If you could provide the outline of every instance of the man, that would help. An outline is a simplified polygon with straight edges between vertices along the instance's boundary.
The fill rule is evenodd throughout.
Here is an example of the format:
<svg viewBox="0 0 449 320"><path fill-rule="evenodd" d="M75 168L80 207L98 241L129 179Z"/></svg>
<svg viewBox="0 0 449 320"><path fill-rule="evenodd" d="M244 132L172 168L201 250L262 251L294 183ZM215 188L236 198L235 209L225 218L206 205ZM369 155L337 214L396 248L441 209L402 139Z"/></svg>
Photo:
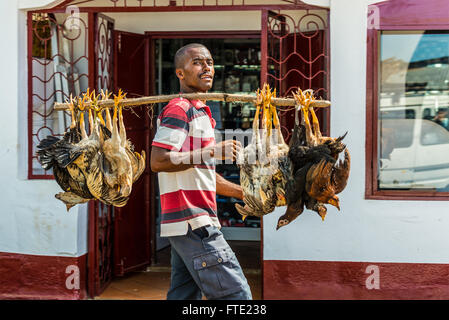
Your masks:
<svg viewBox="0 0 449 320"><path fill-rule="evenodd" d="M439 109L433 120L434 120L434 122L440 125L446 129L449 130L448 116L448 112L447 108L442 108L444 109Z"/></svg>
<svg viewBox="0 0 449 320"><path fill-rule="evenodd" d="M225 240L219 229L220 225L217 217L216 194L243 199L243 193L241 187L226 180L215 173L215 159L236 159L237 154L241 149L241 144L233 139L215 144L214 133L215 122L211 115L209 107L199 100L190 101L182 98L178 98L170 101L162 111L158 119L158 128L152 144L151 161L151 169L158 173L161 204L161 237L167 237L171 245L171 262L172 268L170 288L166 299L202 299L202 293L209 299L252 299L250 288L234 253ZM200 44L189 44L179 49L175 56L175 66L181 93L207 92L213 86L214 66L212 57L208 49Z"/></svg>

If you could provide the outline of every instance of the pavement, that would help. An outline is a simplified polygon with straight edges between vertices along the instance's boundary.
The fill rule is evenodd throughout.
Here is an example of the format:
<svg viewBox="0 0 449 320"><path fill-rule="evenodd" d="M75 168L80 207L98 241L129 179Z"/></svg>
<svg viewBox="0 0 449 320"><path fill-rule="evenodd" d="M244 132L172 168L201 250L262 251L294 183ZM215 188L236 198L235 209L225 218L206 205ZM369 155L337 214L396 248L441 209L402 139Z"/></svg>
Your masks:
<svg viewBox="0 0 449 320"><path fill-rule="evenodd" d="M157 253L157 262L152 266L147 267L145 271L131 272L122 277L115 277L102 294L94 298L97 300L165 300L170 283L170 264L169 260L170 254L170 248L168 247ZM231 247L234 251L242 267L251 289L254 300L260 300L262 293L262 275L260 271L260 242L246 241L228 241Z"/></svg>

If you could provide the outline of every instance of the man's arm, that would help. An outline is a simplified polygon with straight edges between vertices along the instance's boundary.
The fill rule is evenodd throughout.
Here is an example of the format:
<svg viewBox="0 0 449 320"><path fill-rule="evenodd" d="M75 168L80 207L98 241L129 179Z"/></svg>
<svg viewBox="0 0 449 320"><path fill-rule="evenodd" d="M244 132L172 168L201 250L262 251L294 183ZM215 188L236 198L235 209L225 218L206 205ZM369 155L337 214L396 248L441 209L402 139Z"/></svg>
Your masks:
<svg viewBox="0 0 449 320"><path fill-rule="evenodd" d="M200 159L211 158L213 151L212 149L201 149L189 152L179 152L171 151L167 149L155 146L152 146L151 157L150 161L151 167L152 172L174 172L183 171L188 169L194 166L194 161L200 157Z"/></svg>
<svg viewBox="0 0 449 320"><path fill-rule="evenodd" d="M241 149L241 143L235 140L225 140L213 146L188 152L178 152L155 146L152 147L150 163L152 172L175 172L187 170L197 164L199 164L212 158L220 159L224 160L229 159L235 160Z"/></svg>
<svg viewBox="0 0 449 320"><path fill-rule="evenodd" d="M243 200L243 191L240 185L235 184L227 180L220 175L216 173L216 192L217 194L229 197L233 197L238 199Z"/></svg>

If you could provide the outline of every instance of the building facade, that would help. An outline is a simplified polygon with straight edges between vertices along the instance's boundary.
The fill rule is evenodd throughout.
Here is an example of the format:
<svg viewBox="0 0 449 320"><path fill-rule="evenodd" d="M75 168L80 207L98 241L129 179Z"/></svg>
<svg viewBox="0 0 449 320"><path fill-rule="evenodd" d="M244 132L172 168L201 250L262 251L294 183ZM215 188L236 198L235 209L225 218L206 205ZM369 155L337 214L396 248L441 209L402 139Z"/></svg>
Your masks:
<svg viewBox="0 0 449 320"><path fill-rule="evenodd" d="M79 205L69 211L52 196L60 191L51 174L40 170L34 156L36 143L47 133L61 134L65 117L51 111L51 104L70 92L82 92L88 88L125 88L139 95L159 94L163 88L162 48L176 39L211 39L224 46L232 39L246 39L248 59L260 54L254 64L259 83L269 82L283 95L288 95L295 86L310 87L332 103L330 109L321 115L323 130L334 137L349 131L345 140L351 155L351 174L346 188L341 194L341 212L330 207L324 222L308 210L289 225L276 231L276 223L285 208L279 208L263 218L260 234L264 299L409 299L448 298L449 242L445 240L449 223L449 194L446 189L446 134L431 122L446 107L445 94L447 59L446 32L449 28L449 14L435 8L447 7L444 1L392 0L381 2L364 0L242 1L117 1L101 0L85 1L74 6L79 1L17 0L0 3L4 25L1 34L8 48L2 52L2 91L6 108L1 121L1 178L4 186L1 198L3 206L0 223L0 299L83 299L100 294L112 277L150 264L157 249L157 194L152 173L148 170L135 188L135 199L122 211L104 207L97 203ZM148 116L127 124L138 148L148 150L153 132ZM285 135L291 128L291 113L280 111ZM74 21L79 22L74 31L59 34L61 24L69 28ZM132 76L123 77L131 64ZM390 136L394 136L393 146L388 149ZM441 46L440 54L428 53ZM249 85L236 91L253 90ZM58 64L65 64L66 69L57 69ZM54 41L55 31L62 40ZM248 84L253 79L248 70Z"/></svg>

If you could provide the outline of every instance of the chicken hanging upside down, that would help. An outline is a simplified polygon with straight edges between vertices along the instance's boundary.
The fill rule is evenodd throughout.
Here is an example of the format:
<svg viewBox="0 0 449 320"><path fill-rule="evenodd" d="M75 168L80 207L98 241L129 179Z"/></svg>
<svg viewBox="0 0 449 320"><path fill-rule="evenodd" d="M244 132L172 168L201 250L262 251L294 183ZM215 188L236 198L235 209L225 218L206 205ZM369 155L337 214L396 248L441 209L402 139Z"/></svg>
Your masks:
<svg viewBox="0 0 449 320"><path fill-rule="evenodd" d="M287 180L286 188L287 210L278 220L276 229L285 226L298 217L303 211L305 207L318 213L323 221L327 212L325 204L330 204L340 210L340 202L337 195L345 188L349 176L350 166L350 155L345 145L341 142L346 135L336 138L322 136L318 120L311 104L315 100L312 90L299 91L293 95L297 103L295 117L295 125L293 135L290 142L288 155L293 167L293 176ZM344 160L337 161L340 153L344 150ZM298 110L302 115L302 120L299 124ZM309 112L313 118L310 124Z"/></svg>
<svg viewBox="0 0 449 320"><path fill-rule="evenodd" d="M275 106L271 102L272 97L275 97L277 91L272 91L267 84L262 89L258 91L257 102L257 107L253 123L253 132L252 139L249 145L239 154L237 162L240 169L240 180L244 195L245 206L235 204L236 209L245 219L247 215L260 217L273 211L276 206L285 205L285 194L284 190L285 180L280 168L279 163L280 159L287 156L288 151L288 147L284 141L282 134L280 130L280 125ZM262 114L262 129L259 130L259 118L261 112ZM275 130L271 130L273 125Z"/></svg>
<svg viewBox="0 0 449 320"><path fill-rule="evenodd" d="M79 120L77 123L76 118L80 119L83 122L79 108L75 107L75 104L82 105L86 99L80 100L70 98L69 106L72 118L72 121L68 131L67 130L62 139L53 136L49 136L41 141L38 147L37 156L43 168L47 170L53 169L54 176L57 183L64 191L55 195L56 198L64 202L68 210L76 204L84 203L94 198L87 185L86 178L81 169L72 162L80 155L74 154L69 152L73 147L81 141L82 137L81 126Z"/></svg>
<svg viewBox="0 0 449 320"><path fill-rule="evenodd" d="M98 101L109 99L110 94L102 91L100 95L88 91L80 98L70 100L70 109L72 117L72 124L62 139L50 135L39 144L37 153L39 162L45 170L52 169L57 182L65 192L58 193L55 197L65 203L68 210L76 204L83 203L93 199L99 200L106 204L121 207L126 205L134 183L144 171L146 158L144 150L141 154L134 152L134 147L130 141L126 139L126 131L123 120L122 107L119 102L126 96L120 91L114 98L114 114L112 121L108 108L103 108L98 105ZM90 133L87 134L84 118L87 109ZM106 123L102 114L104 110L106 115Z"/></svg>

